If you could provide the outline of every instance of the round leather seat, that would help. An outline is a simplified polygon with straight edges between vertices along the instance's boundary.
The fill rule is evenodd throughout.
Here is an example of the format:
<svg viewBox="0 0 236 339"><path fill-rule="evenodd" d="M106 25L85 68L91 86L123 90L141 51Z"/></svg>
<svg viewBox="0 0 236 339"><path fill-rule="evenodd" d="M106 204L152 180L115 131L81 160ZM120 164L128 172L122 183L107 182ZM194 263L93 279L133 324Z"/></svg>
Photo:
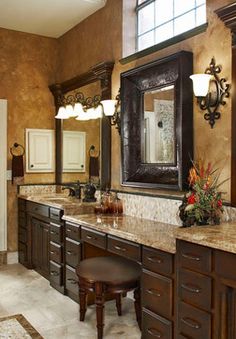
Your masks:
<svg viewBox="0 0 236 339"><path fill-rule="evenodd" d="M117 285L134 281L137 281L140 277L141 272L141 268L139 264L123 258L121 257L96 257L83 260L79 265L76 270L77 275L81 278L85 279L91 283L93 283L97 281L109 284L113 284Z"/></svg>

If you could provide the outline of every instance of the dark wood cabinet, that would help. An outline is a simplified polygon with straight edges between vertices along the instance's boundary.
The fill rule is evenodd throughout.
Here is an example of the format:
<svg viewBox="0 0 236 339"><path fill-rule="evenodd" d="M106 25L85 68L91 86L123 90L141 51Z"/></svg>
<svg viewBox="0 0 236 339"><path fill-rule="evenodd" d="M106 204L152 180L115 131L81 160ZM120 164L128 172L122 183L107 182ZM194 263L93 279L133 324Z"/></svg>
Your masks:
<svg viewBox="0 0 236 339"><path fill-rule="evenodd" d="M32 262L33 268L46 278L48 279L49 277L49 235L50 225L44 222L33 217L32 217L31 221L32 239Z"/></svg>
<svg viewBox="0 0 236 339"><path fill-rule="evenodd" d="M69 222L65 222L65 236L66 234L65 241L65 293L76 302L80 301L79 300L79 296L78 279L75 270L76 267L79 263L82 258L81 227L78 225ZM88 236L90 237L88 239L90 242L93 236L94 238L96 233L91 234L85 229L83 233L83 237L85 238Z"/></svg>
<svg viewBox="0 0 236 339"><path fill-rule="evenodd" d="M175 316L174 299L174 255L158 250L143 246L142 257L142 264L143 264L141 284L142 302L142 316L143 320L142 339L157 338L163 338L170 339L174 338L174 325L175 321L174 316Z"/></svg>
<svg viewBox="0 0 236 339"><path fill-rule="evenodd" d="M18 203L18 244L19 262L24 265L28 268L31 268L29 255L28 250L29 252L29 238L27 222L26 208L26 204L25 200L19 198Z"/></svg>

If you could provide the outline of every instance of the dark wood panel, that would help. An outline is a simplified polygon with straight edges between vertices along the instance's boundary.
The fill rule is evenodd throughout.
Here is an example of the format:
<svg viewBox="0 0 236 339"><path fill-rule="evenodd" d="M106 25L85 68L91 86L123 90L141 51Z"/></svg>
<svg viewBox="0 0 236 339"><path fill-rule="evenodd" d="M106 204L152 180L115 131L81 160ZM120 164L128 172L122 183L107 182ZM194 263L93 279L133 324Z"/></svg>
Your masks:
<svg viewBox="0 0 236 339"><path fill-rule="evenodd" d="M153 272L143 269L142 274L141 282L142 288L141 287L142 299L142 306L162 316L167 318L171 318L173 314L173 284L172 279L163 276Z"/></svg>
<svg viewBox="0 0 236 339"><path fill-rule="evenodd" d="M20 242L27 243L28 238L27 235L28 232L27 229L23 228L24 227L19 227L18 234L18 238Z"/></svg>
<svg viewBox="0 0 236 339"><path fill-rule="evenodd" d="M62 278L62 266L52 261L50 261L50 282L54 283L59 286L63 285L62 284L63 279Z"/></svg>
<svg viewBox="0 0 236 339"><path fill-rule="evenodd" d="M63 262L62 257L63 257L62 252L62 246L58 244L51 241L50 242L50 261L53 261L59 264L61 264Z"/></svg>
<svg viewBox="0 0 236 339"><path fill-rule="evenodd" d="M132 242L113 236L108 235L107 240L107 249L113 253L117 254L136 261L141 262L141 247L139 244Z"/></svg>
<svg viewBox="0 0 236 339"><path fill-rule="evenodd" d="M101 232L90 229L83 226L81 226L81 240L103 249L106 249L106 234Z"/></svg>
<svg viewBox="0 0 236 339"><path fill-rule="evenodd" d="M236 280L236 269L232 269L236 267L236 255L232 253L221 251L215 251L215 270L217 274L224 277L229 279Z"/></svg>
<svg viewBox="0 0 236 339"><path fill-rule="evenodd" d="M74 268L78 265L81 259L82 246L80 242L77 242L71 239L67 238L66 237L65 252L65 258L66 264Z"/></svg>
<svg viewBox="0 0 236 339"><path fill-rule="evenodd" d="M61 225L50 222L50 240L52 241L60 244L62 241L62 227Z"/></svg>
<svg viewBox="0 0 236 339"><path fill-rule="evenodd" d="M18 212L21 211L25 211L26 207L26 200L24 199L19 198L18 201Z"/></svg>
<svg viewBox="0 0 236 339"><path fill-rule="evenodd" d="M27 252L28 252L27 248L27 244L19 242L18 245L19 262L23 265L27 265L28 261L28 257Z"/></svg>
<svg viewBox="0 0 236 339"><path fill-rule="evenodd" d="M143 253L142 258L143 267L154 272L166 275L171 275L174 271L174 262L173 258L174 256L172 254L155 249L146 247L144 245L143 249Z"/></svg>
<svg viewBox="0 0 236 339"><path fill-rule="evenodd" d="M65 230L65 236L74 240L79 241L80 239L80 226L78 225L67 222L66 221Z"/></svg>
<svg viewBox="0 0 236 339"><path fill-rule="evenodd" d="M143 311L142 326L142 339L153 339L157 338L164 339L172 339L173 337L173 333L172 322L159 316L152 312L148 310L144 309Z"/></svg>
<svg viewBox="0 0 236 339"><path fill-rule="evenodd" d="M185 336L192 339L211 339L211 314L194 307L180 301L178 312L178 334Z"/></svg>
<svg viewBox="0 0 236 339"><path fill-rule="evenodd" d="M66 274L65 285L67 290L71 292L77 296L79 295L78 278L76 274L75 269L67 265L66 266Z"/></svg>
<svg viewBox="0 0 236 339"><path fill-rule="evenodd" d="M50 207L50 219L57 221L59 221L60 223L61 219L62 215L63 215L63 211L62 210Z"/></svg>
<svg viewBox="0 0 236 339"><path fill-rule="evenodd" d="M178 262L180 266L181 267L186 268L190 268L188 269L193 270L204 273L205 272L207 273L212 271L212 250L209 248L191 243L183 241L178 241L177 244Z"/></svg>
<svg viewBox="0 0 236 339"><path fill-rule="evenodd" d="M211 311L212 303L212 280L211 278L198 273L189 271L189 270L182 269L179 271L178 288L178 295L181 300L196 306L205 309L203 310Z"/></svg>
<svg viewBox="0 0 236 339"><path fill-rule="evenodd" d="M49 206L41 205L41 204L29 201L26 202L26 207L27 213L35 214L46 217L49 217Z"/></svg>

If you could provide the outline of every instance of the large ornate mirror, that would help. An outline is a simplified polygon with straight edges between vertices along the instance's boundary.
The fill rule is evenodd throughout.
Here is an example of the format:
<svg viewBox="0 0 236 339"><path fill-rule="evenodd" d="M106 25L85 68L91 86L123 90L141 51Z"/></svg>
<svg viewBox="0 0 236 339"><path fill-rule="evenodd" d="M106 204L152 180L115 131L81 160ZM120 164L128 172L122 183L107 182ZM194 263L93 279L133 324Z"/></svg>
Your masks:
<svg viewBox="0 0 236 339"><path fill-rule="evenodd" d="M93 156L99 156L99 182L101 188L110 187L110 175L111 167L110 163L111 155L111 129L109 119L105 116L101 119L97 119L85 121L79 121L71 118L67 120L61 120L55 119L56 125L56 183L59 184L79 180L86 183L89 179L88 169L89 165L89 156L91 151ZM92 97L95 95L100 95L102 99L111 99L111 76L114 64L113 62L105 62L92 67L90 71L62 83L49 86L54 96L56 110L58 110L61 95L67 96L81 91L85 97ZM68 167L68 162L65 160L70 157L68 152L78 152L78 148L71 149L65 146L67 145L66 139L73 138L82 138L81 141L84 146L84 162L82 157L79 167L73 168Z"/></svg>
<svg viewBox="0 0 236 339"><path fill-rule="evenodd" d="M122 161L122 185L127 186L131 186L153 188L166 188L176 190L182 190L187 184L187 179L189 168L191 165L193 143L192 88L189 77L192 73L192 53L183 51L166 58L144 65L128 71L121 74L121 111Z"/></svg>

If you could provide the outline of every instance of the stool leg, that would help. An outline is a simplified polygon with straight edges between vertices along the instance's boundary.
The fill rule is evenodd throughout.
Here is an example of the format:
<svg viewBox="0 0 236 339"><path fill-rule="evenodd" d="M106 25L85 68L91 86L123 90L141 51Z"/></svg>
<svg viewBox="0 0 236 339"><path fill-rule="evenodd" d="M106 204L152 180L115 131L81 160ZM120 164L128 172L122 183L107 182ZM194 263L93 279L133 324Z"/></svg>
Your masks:
<svg viewBox="0 0 236 339"><path fill-rule="evenodd" d="M84 321L85 317L85 315L87 308L87 294L85 289L81 287L79 287L79 295L80 311L80 321Z"/></svg>
<svg viewBox="0 0 236 339"><path fill-rule="evenodd" d="M98 282L96 283L95 284L95 297L96 309L97 327L97 337L98 339L102 339L103 337L104 319L104 301L103 284L99 282Z"/></svg>
<svg viewBox="0 0 236 339"><path fill-rule="evenodd" d="M122 296L120 292L119 294L117 294L115 295L116 299L116 306L118 315L121 316L122 314L121 299Z"/></svg>
<svg viewBox="0 0 236 339"><path fill-rule="evenodd" d="M136 319L138 323L140 329L141 331L141 308L140 291L140 287L137 287L134 291L134 297L135 301L134 303L136 315Z"/></svg>

